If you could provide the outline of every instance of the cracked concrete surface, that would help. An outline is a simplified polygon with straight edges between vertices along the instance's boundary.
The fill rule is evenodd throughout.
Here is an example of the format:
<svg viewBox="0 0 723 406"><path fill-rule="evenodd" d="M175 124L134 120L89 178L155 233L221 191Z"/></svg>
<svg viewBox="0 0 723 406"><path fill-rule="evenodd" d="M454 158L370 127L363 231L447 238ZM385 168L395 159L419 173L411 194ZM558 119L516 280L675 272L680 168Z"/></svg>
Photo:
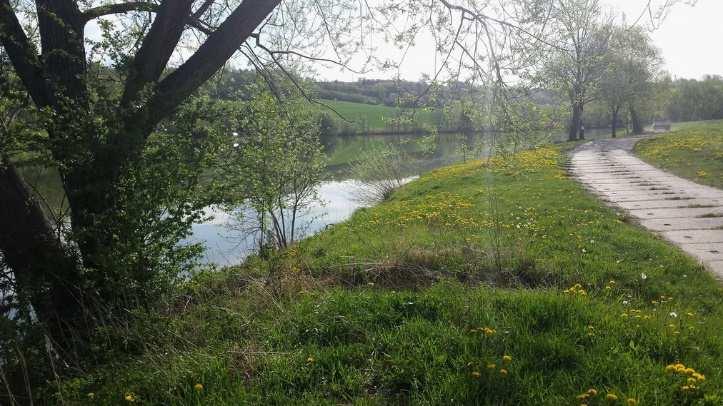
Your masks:
<svg viewBox="0 0 723 406"><path fill-rule="evenodd" d="M719 280L723 280L723 190L698 184L663 171L644 162L632 154L633 147L642 137L620 139L598 140L581 145L572 152L569 170L578 181L608 204L624 210L644 227L658 234L701 262L714 273Z"/></svg>

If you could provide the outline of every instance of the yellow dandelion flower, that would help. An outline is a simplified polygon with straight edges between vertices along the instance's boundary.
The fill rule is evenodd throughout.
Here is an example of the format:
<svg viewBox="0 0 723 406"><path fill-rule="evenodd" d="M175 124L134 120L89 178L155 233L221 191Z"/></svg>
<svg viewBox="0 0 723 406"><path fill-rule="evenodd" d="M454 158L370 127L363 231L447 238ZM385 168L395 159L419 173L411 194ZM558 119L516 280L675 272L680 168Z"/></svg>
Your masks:
<svg viewBox="0 0 723 406"><path fill-rule="evenodd" d="M508 355L505 355L502 357L503 363L508 364L510 364L512 361L512 357Z"/></svg>
<svg viewBox="0 0 723 406"><path fill-rule="evenodd" d="M488 364L485 366L489 369L494 369L496 368L496 364L492 363Z"/></svg>
<svg viewBox="0 0 723 406"><path fill-rule="evenodd" d="M136 397L134 393L132 392L127 392L124 397L124 399L128 402L134 402L136 401Z"/></svg>
<svg viewBox="0 0 723 406"><path fill-rule="evenodd" d="M306 361L308 362L306 363L311 363L315 362L315 359L313 357L309 356Z"/></svg>
<svg viewBox="0 0 723 406"><path fill-rule="evenodd" d="M481 375L479 371L473 371L472 373L471 371L471 376L476 379L481 377Z"/></svg>
<svg viewBox="0 0 723 406"><path fill-rule="evenodd" d="M592 397L596 396L598 393L596 389L592 388L590 388L589 390L588 388L587 394L588 394Z"/></svg>
<svg viewBox="0 0 723 406"><path fill-rule="evenodd" d="M665 372L670 373L676 371L676 366L671 364L665 367Z"/></svg>
<svg viewBox="0 0 723 406"><path fill-rule="evenodd" d="M494 335L496 332L496 330L488 327L484 327L482 330L485 336L489 337L490 336Z"/></svg>
<svg viewBox="0 0 723 406"><path fill-rule="evenodd" d="M703 374L697 373L695 373L692 375L696 380L701 381L705 381L705 376Z"/></svg>
<svg viewBox="0 0 723 406"><path fill-rule="evenodd" d="M499 370L500 375L504 377L508 375L508 370L503 368L501 370L500 368L500 372Z"/></svg>
<svg viewBox="0 0 723 406"><path fill-rule="evenodd" d="M613 402L618 400L618 396L612 393L608 393L605 398L608 401Z"/></svg>
<svg viewBox="0 0 723 406"><path fill-rule="evenodd" d="M589 395L586 393L576 396L578 397L575 398L581 401L586 400L589 398Z"/></svg>
<svg viewBox="0 0 723 406"><path fill-rule="evenodd" d="M628 398L626 402L628 406L637 406L638 403L636 399L630 398Z"/></svg>
<svg viewBox="0 0 723 406"><path fill-rule="evenodd" d="M695 373L696 371L694 369L690 368L686 368L684 371L686 375L691 375Z"/></svg>
<svg viewBox="0 0 723 406"><path fill-rule="evenodd" d="M196 392L201 392L204 388L204 386L200 383L196 383L194 386L194 390L198 391Z"/></svg>

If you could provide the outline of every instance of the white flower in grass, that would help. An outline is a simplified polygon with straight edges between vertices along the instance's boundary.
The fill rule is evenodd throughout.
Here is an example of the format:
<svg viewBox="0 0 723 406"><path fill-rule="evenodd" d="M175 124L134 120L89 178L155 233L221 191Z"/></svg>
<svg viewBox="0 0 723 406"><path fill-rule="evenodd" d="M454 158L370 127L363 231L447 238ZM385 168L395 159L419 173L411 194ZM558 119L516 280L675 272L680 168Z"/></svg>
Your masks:
<svg viewBox="0 0 723 406"><path fill-rule="evenodd" d="M674 318L677 318L678 316L679 315L675 312L670 312L669 315L670 316Z"/></svg>
<svg viewBox="0 0 723 406"><path fill-rule="evenodd" d="M641 273L641 278L642 280L646 280L647 278L647 274L645 273Z"/></svg>

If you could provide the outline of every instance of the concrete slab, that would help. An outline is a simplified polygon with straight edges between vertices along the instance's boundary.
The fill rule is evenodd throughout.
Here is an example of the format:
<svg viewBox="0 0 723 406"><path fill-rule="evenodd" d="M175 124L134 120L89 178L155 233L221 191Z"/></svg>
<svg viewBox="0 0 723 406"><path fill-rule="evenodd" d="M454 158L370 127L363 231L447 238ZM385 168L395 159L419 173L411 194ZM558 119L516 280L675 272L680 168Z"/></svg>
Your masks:
<svg viewBox="0 0 723 406"><path fill-rule="evenodd" d="M723 243L703 243L699 244L682 244L681 247L687 252L691 253L701 261L703 262L710 261L723 261Z"/></svg>
<svg viewBox="0 0 723 406"><path fill-rule="evenodd" d="M723 217L723 207L715 207L713 208L668 208L654 209L650 208L644 209L629 210L629 214L637 218L646 219L657 219L680 218L690 218L719 217Z"/></svg>
<svg viewBox="0 0 723 406"><path fill-rule="evenodd" d="M644 227L654 231L692 230L711 230L721 228L723 228L723 218L675 218L673 219L662 219L640 220L640 224Z"/></svg>
<svg viewBox="0 0 723 406"><path fill-rule="evenodd" d="M658 233L664 238L677 245L687 253L700 261L723 281L723 191L684 179L663 171L640 160L631 153L633 147L642 137L592 141L580 146L573 151L567 168L574 178L607 203L626 211L645 228Z"/></svg>
<svg viewBox="0 0 723 406"><path fill-rule="evenodd" d="M673 231L662 232L661 235L666 239L677 244L714 243L723 243L723 229L719 230L695 230Z"/></svg>
<svg viewBox="0 0 723 406"><path fill-rule="evenodd" d="M694 199L693 197L681 194L652 194L642 193L619 195L617 194L613 195L602 192L597 194L609 201L615 202L650 201L655 201L663 199L675 200L679 201L689 199Z"/></svg>
<svg viewBox="0 0 723 406"><path fill-rule="evenodd" d="M677 208L688 207L692 208L705 206L706 207L714 207L723 206L718 200L710 199L690 199L688 200L661 200L639 201L617 202L617 205L626 210L630 210L647 208L651 209L660 208Z"/></svg>

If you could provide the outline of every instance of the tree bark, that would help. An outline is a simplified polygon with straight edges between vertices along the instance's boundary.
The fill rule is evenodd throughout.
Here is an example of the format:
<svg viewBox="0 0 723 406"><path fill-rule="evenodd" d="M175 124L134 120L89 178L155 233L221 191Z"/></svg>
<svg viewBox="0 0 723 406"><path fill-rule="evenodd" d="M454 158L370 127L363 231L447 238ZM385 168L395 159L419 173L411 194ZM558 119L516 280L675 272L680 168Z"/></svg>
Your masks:
<svg viewBox="0 0 723 406"><path fill-rule="evenodd" d="M17 286L17 294L23 302L32 306L37 315L46 326L51 337L55 339L71 337L68 333L76 331L82 320L82 312L80 286L81 275L79 265L72 252L65 247L56 234L53 224L48 219L39 203L33 196L29 187L22 179L15 167L10 162L0 166L0 197L0 247L6 263L13 271Z"/></svg>
<svg viewBox="0 0 723 406"><path fill-rule="evenodd" d="M578 103L573 103L572 114L569 127L568 137L568 141L573 141L577 140L577 137L579 132L582 116L582 106Z"/></svg>
<svg viewBox="0 0 723 406"><path fill-rule="evenodd" d="M122 228L122 208L116 187L125 172L143 152L146 140L160 120L168 116L223 65L274 9L281 0L244 0L185 62L166 77L160 78L182 35L193 0L165 0L160 4L153 24L131 64L127 82L114 119L106 121L106 128L98 124L90 102L84 39L84 27L89 18L115 12L116 7L97 9L91 14L81 14L76 0L36 0L39 32L43 53L41 58L23 30L9 0L0 0L0 42L37 107L51 107L54 117L47 127L53 158L60 169L63 186L69 203L74 242L79 253L69 252L57 237L42 210L13 166L0 166L0 250L16 278L20 295L27 297L41 320L49 327L51 336L59 342L69 330L67 326L77 325L86 313L83 303L96 298L102 286L94 285L86 270L93 269L93 274L103 278L104 263L112 249L113 234ZM211 4L207 0L196 12L202 13ZM140 97L146 88L150 92L150 101Z"/></svg>
<svg viewBox="0 0 723 406"><path fill-rule="evenodd" d="M612 138L616 138L616 134L618 117L619 107L614 107L612 110L612 117L611 126L612 134Z"/></svg>
<svg viewBox="0 0 723 406"><path fill-rule="evenodd" d="M633 130L633 134L638 135L643 134L644 130L644 127L640 117L637 112L633 106L631 106L630 109L631 118Z"/></svg>

